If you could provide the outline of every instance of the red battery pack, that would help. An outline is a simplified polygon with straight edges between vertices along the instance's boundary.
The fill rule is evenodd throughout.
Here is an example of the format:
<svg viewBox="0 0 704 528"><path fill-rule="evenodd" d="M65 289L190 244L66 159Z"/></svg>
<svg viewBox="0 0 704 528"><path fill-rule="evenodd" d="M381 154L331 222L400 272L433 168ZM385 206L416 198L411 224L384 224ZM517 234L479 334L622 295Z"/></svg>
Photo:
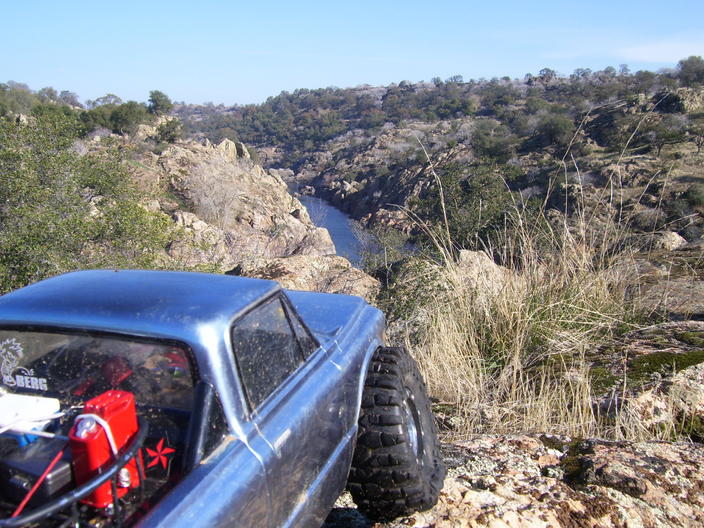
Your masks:
<svg viewBox="0 0 704 528"><path fill-rule="evenodd" d="M69 438L74 476L78 487L108 468L113 463L115 458L104 427L91 417L77 419L70 431ZM109 425L117 451L121 449L132 440L138 430L135 402L133 393L124 391L110 390L86 402L83 413L96 415ZM132 488L139 486L139 475L134 457L119 473L117 491L118 497L122 497ZM110 480L82 500L81 502L97 508L104 508L113 502L112 486Z"/></svg>

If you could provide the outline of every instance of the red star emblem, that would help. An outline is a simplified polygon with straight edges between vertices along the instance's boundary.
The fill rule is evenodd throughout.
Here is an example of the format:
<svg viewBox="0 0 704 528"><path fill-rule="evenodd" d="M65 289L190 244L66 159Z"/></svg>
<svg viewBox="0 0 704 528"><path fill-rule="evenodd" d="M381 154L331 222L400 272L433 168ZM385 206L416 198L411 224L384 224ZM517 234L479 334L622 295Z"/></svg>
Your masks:
<svg viewBox="0 0 704 528"><path fill-rule="evenodd" d="M175 449L168 447L164 447L164 438L161 438L154 450L147 448L146 449L149 456L153 457L147 466L148 469L160 463L165 470L167 466L167 462L169 461L168 455L175 452Z"/></svg>

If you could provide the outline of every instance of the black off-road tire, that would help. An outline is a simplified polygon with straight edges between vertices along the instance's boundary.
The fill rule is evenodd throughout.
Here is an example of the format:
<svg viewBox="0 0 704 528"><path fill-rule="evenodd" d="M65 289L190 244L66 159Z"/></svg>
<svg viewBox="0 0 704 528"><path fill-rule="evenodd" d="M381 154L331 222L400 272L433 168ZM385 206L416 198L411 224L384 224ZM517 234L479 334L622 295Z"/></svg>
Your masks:
<svg viewBox="0 0 704 528"><path fill-rule="evenodd" d="M425 386L416 364L404 348L380 348L374 354L367 374L360 412L358 437L348 481L348 488L359 510L372 520L386 520L428 509L436 504L446 471L440 456L437 432Z"/></svg>

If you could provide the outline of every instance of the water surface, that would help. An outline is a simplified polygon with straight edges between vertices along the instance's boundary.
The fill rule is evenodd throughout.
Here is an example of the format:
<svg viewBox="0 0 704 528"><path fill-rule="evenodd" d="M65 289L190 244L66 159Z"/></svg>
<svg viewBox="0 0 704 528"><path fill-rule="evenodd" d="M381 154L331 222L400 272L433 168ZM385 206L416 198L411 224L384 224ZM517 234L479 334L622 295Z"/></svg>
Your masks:
<svg viewBox="0 0 704 528"><path fill-rule="evenodd" d="M326 228L329 232L333 242L336 248L337 254L346 258L356 267L360 266L362 261L361 250L361 243L358 237L353 230L353 220L347 215L327 202L315 196L297 196L299 200L307 209L313 223L317 226Z"/></svg>

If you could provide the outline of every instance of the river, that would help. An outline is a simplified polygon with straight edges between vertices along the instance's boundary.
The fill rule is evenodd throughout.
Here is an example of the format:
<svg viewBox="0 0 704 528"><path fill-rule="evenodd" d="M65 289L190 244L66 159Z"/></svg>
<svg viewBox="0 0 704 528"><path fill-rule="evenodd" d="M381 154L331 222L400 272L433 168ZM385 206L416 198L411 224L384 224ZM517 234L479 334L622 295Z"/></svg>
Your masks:
<svg viewBox="0 0 704 528"><path fill-rule="evenodd" d="M326 228L328 231L336 248L337 254L346 258L356 267L360 267L362 263L362 245L357 235L352 228L353 224L353 220L344 213L324 200L314 196L296 196L307 209L313 223L317 226Z"/></svg>

